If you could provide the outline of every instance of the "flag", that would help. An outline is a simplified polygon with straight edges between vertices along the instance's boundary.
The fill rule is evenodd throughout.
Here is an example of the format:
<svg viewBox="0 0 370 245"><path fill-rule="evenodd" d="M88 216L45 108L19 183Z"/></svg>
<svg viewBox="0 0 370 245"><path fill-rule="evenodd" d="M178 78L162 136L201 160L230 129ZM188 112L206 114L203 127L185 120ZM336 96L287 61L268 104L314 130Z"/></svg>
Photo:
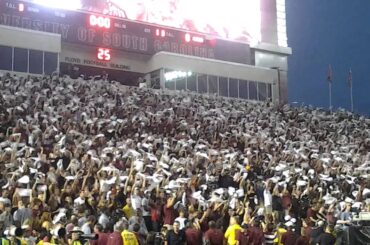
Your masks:
<svg viewBox="0 0 370 245"><path fill-rule="evenodd" d="M329 66L327 76L327 80L330 84L332 81L333 77L332 68L330 64Z"/></svg>
<svg viewBox="0 0 370 245"><path fill-rule="evenodd" d="M352 86L352 72L350 68L348 78L347 82L348 80L348 84L351 88Z"/></svg>

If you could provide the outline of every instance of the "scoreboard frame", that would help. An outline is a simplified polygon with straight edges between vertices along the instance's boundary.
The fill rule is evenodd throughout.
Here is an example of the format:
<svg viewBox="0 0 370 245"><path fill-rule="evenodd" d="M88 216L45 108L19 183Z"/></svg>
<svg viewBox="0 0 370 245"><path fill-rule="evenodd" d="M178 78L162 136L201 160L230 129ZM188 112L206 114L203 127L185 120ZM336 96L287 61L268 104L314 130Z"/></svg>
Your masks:
<svg viewBox="0 0 370 245"><path fill-rule="evenodd" d="M111 50L110 53L112 56L115 50L138 53L148 55L153 55L158 52L164 51L206 58L246 64L251 64L251 54L250 47L247 43L243 43L211 37L204 34L195 33L176 29L109 16L92 13L77 11L54 9L24 1L18 1L0 0L0 24L16 27L60 34L63 42L75 44L92 46ZM21 11L19 6L22 6Z"/></svg>

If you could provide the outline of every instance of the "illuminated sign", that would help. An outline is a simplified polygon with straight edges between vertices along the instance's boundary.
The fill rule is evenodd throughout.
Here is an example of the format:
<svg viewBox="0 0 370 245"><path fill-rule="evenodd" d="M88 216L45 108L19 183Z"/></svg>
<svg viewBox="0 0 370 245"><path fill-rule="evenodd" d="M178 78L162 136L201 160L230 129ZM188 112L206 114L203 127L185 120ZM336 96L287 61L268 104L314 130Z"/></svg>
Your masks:
<svg viewBox="0 0 370 245"><path fill-rule="evenodd" d="M100 48L98 48L97 58L100 60L109 61L111 60L111 56L110 49Z"/></svg>
<svg viewBox="0 0 370 245"><path fill-rule="evenodd" d="M89 22L90 26L94 26L93 27L97 26L101 28L104 28L109 29L111 26L111 22L110 18L106 17L91 15L90 14Z"/></svg>
<svg viewBox="0 0 370 245"><path fill-rule="evenodd" d="M166 37L166 30L162 29L158 29L157 27L155 34L156 32L156 36L159 37Z"/></svg>
<svg viewBox="0 0 370 245"><path fill-rule="evenodd" d="M198 35L192 35L188 33L186 33L185 36L185 42L190 43L188 42L203 43L205 42L205 38Z"/></svg>

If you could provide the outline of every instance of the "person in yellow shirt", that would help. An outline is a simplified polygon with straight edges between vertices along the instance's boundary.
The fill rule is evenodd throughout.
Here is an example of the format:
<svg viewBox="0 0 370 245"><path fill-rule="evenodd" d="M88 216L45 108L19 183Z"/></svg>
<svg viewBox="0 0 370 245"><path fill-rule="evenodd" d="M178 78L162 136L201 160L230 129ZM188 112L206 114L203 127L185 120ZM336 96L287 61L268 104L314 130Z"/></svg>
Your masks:
<svg viewBox="0 0 370 245"><path fill-rule="evenodd" d="M236 231L241 230L241 226L238 223L238 217L234 216L230 218L230 224L226 231L224 236L226 241L226 244L229 245L234 245L237 243L236 236Z"/></svg>
<svg viewBox="0 0 370 245"><path fill-rule="evenodd" d="M125 221L123 225L124 229L122 233L121 233L124 245L139 245L138 241L135 234L129 231L128 230L129 224L126 222Z"/></svg>
<svg viewBox="0 0 370 245"><path fill-rule="evenodd" d="M283 224L279 224L276 232L277 235L275 240L274 241L275 243L279 245L283 245L281 241L282 237L283 234L287 232L287 231L284 226Z"/></svg>
<svg viewBox="0 0 370 245"><path fill-rule="evenodd" d="M131 198L127 198L126 201L127 204L123 207L123 211L126 218L128 220L133 216L135 215L135 211L132 206L131 202Z"/></svg>

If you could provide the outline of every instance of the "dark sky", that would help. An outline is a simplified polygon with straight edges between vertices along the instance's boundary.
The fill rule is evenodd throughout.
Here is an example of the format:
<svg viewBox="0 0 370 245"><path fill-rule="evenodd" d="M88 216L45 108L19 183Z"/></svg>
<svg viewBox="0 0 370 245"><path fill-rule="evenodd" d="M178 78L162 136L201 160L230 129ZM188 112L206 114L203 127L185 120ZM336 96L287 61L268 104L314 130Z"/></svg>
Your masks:
<svg viewBox="0 0 370 245"><path fill-rule="evenodd" d="M349 69L352 68L353 80L354 110L362 114L370 115L370 0L286 0L288 44L293 49L293 54L289 60L289 102L297 102L320 107L329 107L329 91L326 79L329 64L332 64L333 76L333 87L332 91L334 108L350 108L350 95L347 80Z"/></svg>

